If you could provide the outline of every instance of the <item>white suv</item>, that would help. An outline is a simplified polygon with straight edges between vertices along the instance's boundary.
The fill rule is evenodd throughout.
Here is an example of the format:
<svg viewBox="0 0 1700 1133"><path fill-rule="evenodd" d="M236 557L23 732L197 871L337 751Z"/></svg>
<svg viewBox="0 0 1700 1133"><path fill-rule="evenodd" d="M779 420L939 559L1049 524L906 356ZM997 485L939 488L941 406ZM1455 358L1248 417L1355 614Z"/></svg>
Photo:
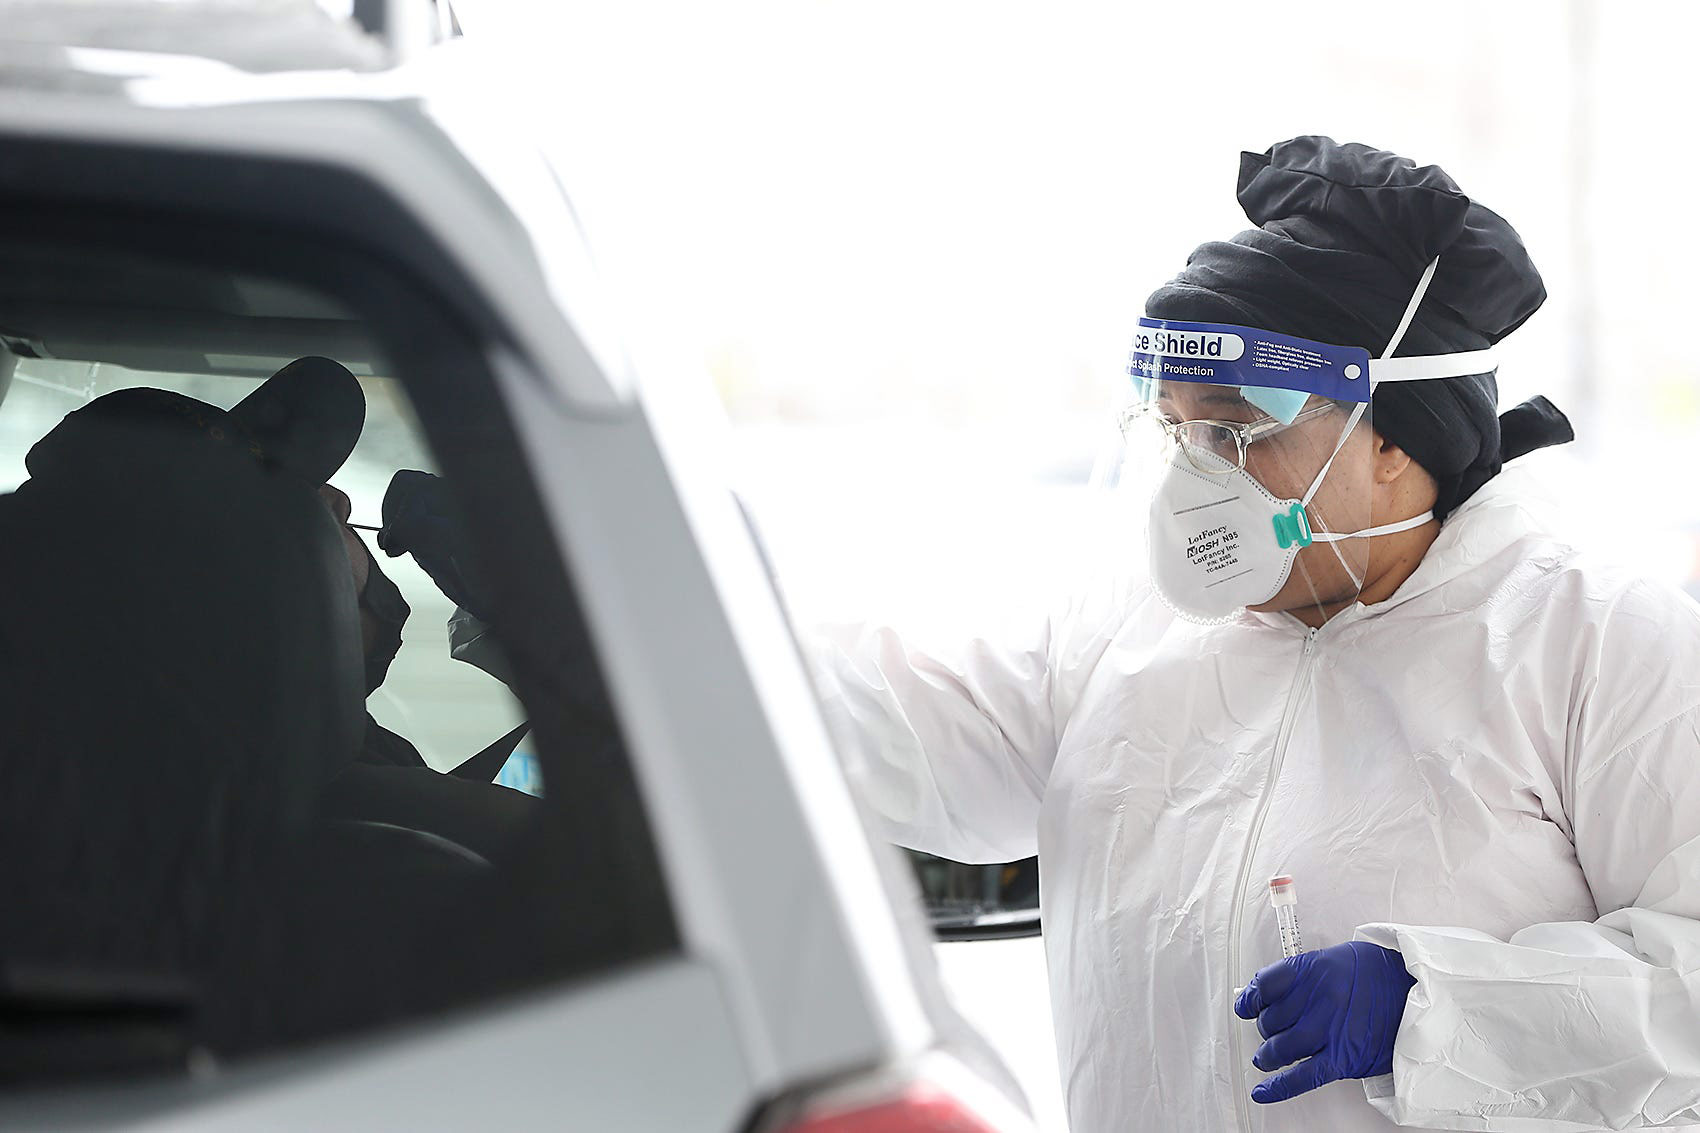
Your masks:
<svg viewBox="0 0 1700 1133"><path fill-rule="evenodd" d="M899 855L870 843L844 784L787 623L727 479L706 389L640 378L604 312L571 210L543 159L518 142L443 4L360 1L342 18L307 0L0 2L0 506L0 893L0 1126L37 1128L555 1128L838 1133L1031 1128L1006 1071L943 999L915 886ZM449 601L411 559L372 552L357 525L379 527L392 472L438 471L475 556L504 681L449 659ZM352 433L304 400L281 423L250 393L300 357L361 395Z"/></svg>

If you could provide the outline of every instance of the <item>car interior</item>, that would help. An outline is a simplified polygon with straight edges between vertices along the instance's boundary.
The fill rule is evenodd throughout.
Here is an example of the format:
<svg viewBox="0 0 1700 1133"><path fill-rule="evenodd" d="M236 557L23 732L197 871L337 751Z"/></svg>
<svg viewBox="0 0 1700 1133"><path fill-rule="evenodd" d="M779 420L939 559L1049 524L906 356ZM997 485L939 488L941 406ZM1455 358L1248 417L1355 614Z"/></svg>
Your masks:
<svg viewBox="0 0 1700 1133"><path fill-rule="evenodd" d="M277 226L220 228L167 212L90 211L16 197L0 201L0 751L0 885L9 913L0 935L0 1076L11 1089L101 1075L183 1075L254 1055L436 1016L677 949L671 909L621 737L574 597L484 359L487 331L457 310L458 295L357 247ZM441 474L487 581L504 681L449 656L450 602L409 556L390 557L351 523L378 528L390 475L403 468ZM365 404L357 442L324 485L290 466L281 441L231 410L296 359L335 360L331 372ZM337 447L311 410L288 422L292 446ZM368 622L400 630L401 646L376 664ZM384 612L370 595L390 582Z"/></svg>

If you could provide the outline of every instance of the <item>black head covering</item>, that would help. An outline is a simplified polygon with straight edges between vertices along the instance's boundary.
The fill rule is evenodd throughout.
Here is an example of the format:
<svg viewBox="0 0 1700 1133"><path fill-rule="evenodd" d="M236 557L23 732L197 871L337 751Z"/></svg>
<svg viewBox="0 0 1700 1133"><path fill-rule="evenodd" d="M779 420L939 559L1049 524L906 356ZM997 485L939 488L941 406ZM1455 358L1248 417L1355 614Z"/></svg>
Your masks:
<svg viewBox="0 0 1700 1133"><path fill-rule="evenodd" d="M228 411L176 392L142 386L107 393L72 413L28 451L25 466L33 478L51 480L68 476L132 476L140 471L136 463L180 459L186 448L157 444L157 436L176 433L184 443L243 449L263 466L283 473L313 487L324 484L344 463L358 440L364 424L365 400L357 379L344 366L326 358L304 357L286 365Z"/></svg>
<svg viewBox="0 0 1700 1133"><path fill-rule="evenodd" d="M1486 349L1522 324L1545 302L1545 287L1518 234L1503 218L1465 196L1445 172L1387 152L1314 135L1278 143L1263 154L1242 153L1237 196L1249 219L1260 227L1196 248L1181 274L1153 293L1145 304L1148 317L1238 324L1383 354L1427 265L1438 255L1440 267L1396 353L1399 357ZM1504 462L1536 449L1574 439L1568 420L1540 396L1499 416L1495 377L1483 375L1385 384L1373 396L1373 425L1434 477L1440 489L1434 512L1442 518L1497 473Z"/></svg>
<svg viewBox="0 0 1700 1133"><path fill-rule="evenodd" d="M324 357L306 356L287 364L229 410L229 416L249 435L258 440L270 460L312 484L324 484L346 461L359 439L364 425L365 398L356 378L343 365Z"/></svg>

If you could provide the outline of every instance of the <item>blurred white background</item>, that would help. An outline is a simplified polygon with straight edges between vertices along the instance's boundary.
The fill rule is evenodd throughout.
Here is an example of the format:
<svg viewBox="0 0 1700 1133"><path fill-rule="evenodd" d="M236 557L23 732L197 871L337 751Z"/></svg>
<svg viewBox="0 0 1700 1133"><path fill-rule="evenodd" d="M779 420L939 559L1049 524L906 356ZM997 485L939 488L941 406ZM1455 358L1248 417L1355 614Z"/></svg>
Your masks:
<svg viewBox="0 0 1700 1133"><path fill-rule="evenodd" d="M578 209L604 275L640 335L670 337L712 377L736 430L744 486L793 604L804 614L872 613L947 627L1043 598L1068 545L1064 530L1107 411L1121 392L1125 340L1147 294L1179 269L1191 247L1247 227L1233 197L1238 155L1304 132L1367 143L1445 168L1468 194L1506 216L1523 234L1551 292L1547 306L1502 347L1502 408L1543 391L1572 416L1580 441L1526 461L1572 514L1576 536L1700 594L1700 510L1688 472L1700 425L1700 360L1683 344L1697 288L1691 199L1700 161L1684 130L1696 102L1693 58L1700 8L1677 0L1433 0L1421 5L1200 2L1169 5L831 0L717 4L460 0L466 31L504 55Z"/></svg>
<svg viewBox="0 0 1700 1133"><path fill-rule="evenodd" d="M1700 367L1676 334L1697 291L1684 267L1696 257L1688 200L1700 159L1673 131L1695 99L1687 46L1700 28L1700 10L1682 3L1435 0L1418 8L1322 2L1295 12L1247 2L1180 5L842 2L545 4L514 0L467 0L467 30L507 55L592 241L602 273L642 334L671 336L703 363L740 432L748 492L794 597L842 604L843 586L817 584L816 569L863 581L873 602L937 609L887 592L879 576L895 569L909 594L944 587L965 602L992 592L932 564L954 547L987 574L1036 579L1045 539L1022 521L1050 510L1048 493L1024 508L1024 489L1082 476L1093 447L1088 427L1119 393L1125 337L1147 294L1181 267L1190 248L1247 226L1232 196L1239 153L1303 132L1367 142L1441 167L1521 230L1548 282L1549 304L1503 347L1503 406L1544 391L1573 417L1580 439L1567 453L1536 457L1565 492L1608 501L1589 510L1591 532L1674 581L1694 584L1696 506L1685 491L1687 446L1700 419Z"/></svg>

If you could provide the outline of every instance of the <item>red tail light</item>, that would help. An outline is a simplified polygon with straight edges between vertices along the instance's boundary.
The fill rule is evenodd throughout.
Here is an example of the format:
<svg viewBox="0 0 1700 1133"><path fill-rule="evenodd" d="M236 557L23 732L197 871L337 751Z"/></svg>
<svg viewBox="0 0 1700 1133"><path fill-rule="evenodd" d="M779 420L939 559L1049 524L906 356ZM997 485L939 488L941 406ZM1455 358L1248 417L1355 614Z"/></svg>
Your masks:
<svg viewBox="0 0 1700 1133"><path fill-rule="evenodd" d="M1002 1133L943 1089L927 1084L913 1084L896 1098L860 1107L827 1111L802 1118L799 1122L785 1127L781 1133Z"/></svg>
<svg viewBox="0 0 1700 1133"><path fill-rule="evenodd" d="M791 1106L787 1117L765 1127L768 1133L1033 1133L1032 1121L1017 1103L951 1057L933 1052L903 1068L892 1067L837 1085Z"/></svg>

